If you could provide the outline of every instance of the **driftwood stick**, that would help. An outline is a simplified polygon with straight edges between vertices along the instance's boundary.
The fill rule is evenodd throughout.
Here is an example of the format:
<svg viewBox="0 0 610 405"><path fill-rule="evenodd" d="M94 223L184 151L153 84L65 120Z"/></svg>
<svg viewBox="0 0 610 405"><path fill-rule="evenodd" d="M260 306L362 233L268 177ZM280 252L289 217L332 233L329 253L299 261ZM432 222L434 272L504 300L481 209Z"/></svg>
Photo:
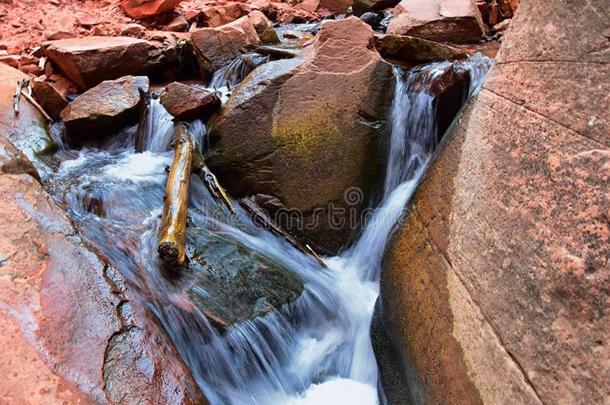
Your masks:
<svg viewBox="0 0 610 405"><path fill-rule="evenodd" d="M188 189L192 168L194 145L189 135L186 124L178 122L175 126L174 144L175 156L169 174L164 196L161 233L159 240L158 250L160 258L166 267L177 268L184 264L186 257L185 245L188 199Z"/></svg>
<svg viewBox="0 0 610 405"><path fill-rule="evenodd" d="M27 79L23 79L19 81L18 81L16 85L15 95L13 97L13 107L15 114L19 114L19 110L20 98L23 93L22 88L27 85L28 81Z"/></svg>
<svg viewBox="0 0 610 405"><path fill-rule="evenodd" d="M260 208L256 203L252 197L247 197L240 200L240 204L251 216L253 223L257 226L267 230L273 234L284 239L298 250L305 254L313 257L322 267L327 268L326 264L321 259L313 250L309 245L303 245L295 238L276 225L272 219L268 216L267 212Z"/></svg>

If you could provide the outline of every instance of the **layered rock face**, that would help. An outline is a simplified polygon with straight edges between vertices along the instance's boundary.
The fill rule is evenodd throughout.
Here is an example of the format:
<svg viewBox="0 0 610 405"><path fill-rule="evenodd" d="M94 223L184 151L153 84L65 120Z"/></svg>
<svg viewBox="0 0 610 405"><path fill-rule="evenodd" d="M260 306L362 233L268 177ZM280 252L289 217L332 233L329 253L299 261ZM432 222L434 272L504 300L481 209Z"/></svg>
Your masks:
<svg viewBox="0 0 610 405"><path fill-rule="evenodd" d="M335 252L359 230L360 211L367 203L380 169L378 164L383 136L384 113L393 89L393 78L390 65L383 61L374 48L373 33L369 26L354 17L345 20L325 22L313 46L304 51L304 57L268 63L258 68L238 87L222 110L212 129L211 136L213 144L206 159L209 166L233 195L239 197L263 193L275 195L289 210L298 210L295 215L276 215L276 219L291 233L295 233L322 251ZM341 210L340 217L345 223L332 223L331 206ZM345 193L353 189L357 201L346 201ZM355 218L350 225L349 218Z"/></svg>
<svg viewBox="0 0 610 405"><path fill-rule="evenodd" d="M387 339L389 346L376 345L382 381L389 403L604 403L610 394L608 351L610 274L608 255L609 227L610 130L607 114L610 105L607 84L610 79L607 6L604 1L580 2L560 1L550 8L547 2L532 0L521 4L481 93L470 103L454 132L448 135L405 214L405 220L387 251L381 283L381 298L374 329L377 342Z"/></svg>

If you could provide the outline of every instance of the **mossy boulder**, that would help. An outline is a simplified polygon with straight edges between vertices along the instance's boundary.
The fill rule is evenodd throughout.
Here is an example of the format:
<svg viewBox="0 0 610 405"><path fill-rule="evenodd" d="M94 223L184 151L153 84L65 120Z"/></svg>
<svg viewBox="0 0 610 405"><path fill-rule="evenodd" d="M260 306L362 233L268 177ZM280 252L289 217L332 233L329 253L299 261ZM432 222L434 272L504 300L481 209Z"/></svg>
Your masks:
<svg viewBox="0 0 610 405"><path fill-rule="evenodd" d="M334 253L347 244L360 229L362 211L368 204L382 168L384 119L393 91L392 67L382 59L375 49L373 31L364 22L354 17L342 20L324 22L314 43L304 49L301 57L268 63L256 69L235 91L212 126L211 135L212 145L207 157L207 163L235 198L257 194L269 194L278 198L287 209L270 213L275 220L289 232L323 253Z"/></svg>

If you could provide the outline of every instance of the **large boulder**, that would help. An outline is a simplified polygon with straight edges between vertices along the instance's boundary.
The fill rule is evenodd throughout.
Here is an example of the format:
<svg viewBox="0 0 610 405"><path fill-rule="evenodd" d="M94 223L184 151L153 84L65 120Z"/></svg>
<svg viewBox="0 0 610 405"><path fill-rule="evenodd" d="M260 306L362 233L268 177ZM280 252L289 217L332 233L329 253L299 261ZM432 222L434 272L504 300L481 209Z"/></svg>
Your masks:
<svg viewBox="0 0 610 405"><path fill-rule="evenodd" d="M359 228L361 209L367 205L379 173L385 111L392 94L393 80L391 66L382 60L374 47L374 37L370 27L355 17L342 20L324 22L314 44L305 49L303 57L269 63L256 68L235 91L221 111L211 130L212 146L207 158L209 166L233 195L239 197L257 194L271 194L279 198L289 212L271 213L283 227L324 252L335 252L347 243Z"/></svg>
<svg viewBox="0 0 610 405"><path fill-rule="evenodd" d="M105 80L110 80L129 75L149 75L159 74L170 60L174 53L165 46L156 42L130 37L108 37L92 36L88 37L52 41L48 43L45 52L49 59L71 80L84 89L92 87Z"/></svg>
<svg viewBox="0 0 610 405"><path fill-rule="evenodd" d="M485 32L485 28L479 11L471 0L402 0L396 8L398 13L390 22L386 33L412 36L440 42L466 43L480 41Z"/></svg>
<svg viewBox="0 0 610 405"><path fill-rule="evenodd" d="M607 35L609 24L606 1L597 0L582 4L564 0L549 8L547 1L533 0L522 3L480 94L469 104L454 133L449 135L429 169L386 253L382 274L380 307L377 316L390 346L376 346L380 361L381 378L389 403L575 403L604 403L610 395L608 336L610 332L609 316L610 272L608 257L609 224L610 124L608 120L610 68ZM394 361L384 361L392 352Z"/></svg>
<svg viewBox="0 0 610 405"><path fill-rule="evenodd" d="M166 87L160 97L160 102L163 106L171 115L180 120L191 121L209 116L219 108L220 104L220 98L216 93L208 90L176 82L173 82Z"/></svg>
<svg viewBox="0 0 610 405"><path fill-rule="evenodd" d="M169 11L173 10L182 0L123 0L120 5L124 12L130 17L138 19L149 17Z"/></svg>
<svg viewBox="0 0 610 405"><path fill-rule="evenodd" d="M120 276L83 245L66 216L34 178L26 174L0 174L0 198L4 212L0 227L0 338L3 349L0 354L0 371L4 377L0 383L2 401L9 403L196 403L205 401L186 368L165 336L131 298Z"/></svg>
<svg viewBox="0 0 610 405"><path fill-rule="evenodd" d="M79 139L95 137L102 135L108 135L124 126L137 120L143 96L149 91L149 79L145 76L126 76L116 80L105 81L90 89L79 96L64 109L60 115L65 125L67 134L71 141L75 141Z"/></svg>

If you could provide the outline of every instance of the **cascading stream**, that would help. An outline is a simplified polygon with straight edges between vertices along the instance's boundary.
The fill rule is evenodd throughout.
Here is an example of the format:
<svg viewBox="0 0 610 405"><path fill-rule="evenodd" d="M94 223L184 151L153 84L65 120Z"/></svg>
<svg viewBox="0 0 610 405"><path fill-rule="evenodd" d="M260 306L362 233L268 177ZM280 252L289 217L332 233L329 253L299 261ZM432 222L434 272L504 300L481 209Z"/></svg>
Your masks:
<svg viewBox="0 0 610 405"><path fill-rule="evenodd" d="M191 180L188 240L205 234L209 239L244 247L259 256L280 264L304 280L304 291L296 301L266 315L231 326L223 333L218 332L203 313L191 305L184 294L184 286L193 280L171 278L159 271L156 248L165 176L164 167L171 163L171 118L158 102L152 102L145 152L135 153L132 145L118 145L112 150L84 149L80 151L62 151L57 154L63 161L50 187L55 196L66 205L80 232L126 277L138 298L166 330L197 382L211 402L217 404L333 404L338 403L377 404L377 368L369 337L371 317L377 296L381 261L387 241L405 206L411 197L438 141L434 98L428 91L447 62L427 65L410 71L395 68L396 88L389 118L390 148L382 201L372 214L358 242L338 256L324 259L329 269L321 268L317 262L270 233L256 227L235 201L237 215L232 217L215 205L202 183L195 177ZM471 75L471 95L477 90L490 62L480 55L459 63ZM191 123L190 130L199 145L204 145L205 128L201 122ZM195 288L193 293L203 299L210 292Z"/></svg>

